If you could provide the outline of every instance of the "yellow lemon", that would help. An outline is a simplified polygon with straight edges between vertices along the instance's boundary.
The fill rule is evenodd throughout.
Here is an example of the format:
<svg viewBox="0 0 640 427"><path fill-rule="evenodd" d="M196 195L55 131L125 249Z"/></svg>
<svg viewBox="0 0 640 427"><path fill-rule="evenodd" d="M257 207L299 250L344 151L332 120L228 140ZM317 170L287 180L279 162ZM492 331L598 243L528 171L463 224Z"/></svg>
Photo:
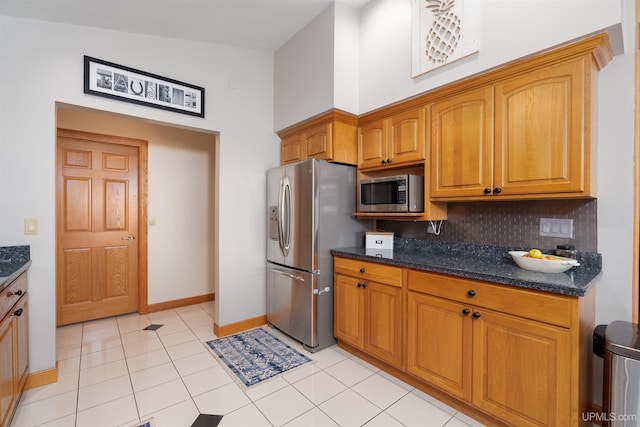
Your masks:
<svg viewBox="0 0 640 427"><path fill-rule="evenodd" d="M531 249L528 254L532 258L542 259L542 253L540 250L536 249Z"/></svg>

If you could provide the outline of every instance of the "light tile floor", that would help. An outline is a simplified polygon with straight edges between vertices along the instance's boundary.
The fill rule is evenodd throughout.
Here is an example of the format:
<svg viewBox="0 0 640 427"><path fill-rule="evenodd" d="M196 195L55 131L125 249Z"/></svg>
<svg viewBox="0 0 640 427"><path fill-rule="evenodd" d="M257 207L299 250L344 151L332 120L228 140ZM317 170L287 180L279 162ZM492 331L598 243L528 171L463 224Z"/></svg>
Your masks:
<svg viewBox="0 0 640 427"><path fill-rule="evenodd" d="M475 421L416 389L398 380L335 346L311 354L302 349L300 344L272 328L264 327L297 349L310 355L315 362L260 385L243 390L209 352L204 342L216 338L213 334L213 307L213 302L143 315L131 314L57 328L58 383L25 391L10 427L46 426L51 427L91 426L128 427L153 417L156 427L189 427L200 413L224 415L220 427L275 426L301 427L360 426L376 427L413 426L444 426L451 427L480 426ZM151 324L163 324L157 331L142 330Z"/></svg>

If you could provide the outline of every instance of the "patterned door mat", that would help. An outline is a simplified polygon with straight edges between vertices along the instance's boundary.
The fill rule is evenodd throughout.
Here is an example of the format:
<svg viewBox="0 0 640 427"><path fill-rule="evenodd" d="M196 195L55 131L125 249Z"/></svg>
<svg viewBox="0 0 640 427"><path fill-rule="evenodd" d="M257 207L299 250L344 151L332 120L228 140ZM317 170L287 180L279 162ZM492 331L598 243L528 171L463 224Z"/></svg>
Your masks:
<svg viewBox="0 0 640 427"><path fill-rule="evenodd" d="M208 347L220 362L222 366L226 367L245 388L255 385L298 367L313 360L294 349L262 328L258 328L207 342Z"/></svg>

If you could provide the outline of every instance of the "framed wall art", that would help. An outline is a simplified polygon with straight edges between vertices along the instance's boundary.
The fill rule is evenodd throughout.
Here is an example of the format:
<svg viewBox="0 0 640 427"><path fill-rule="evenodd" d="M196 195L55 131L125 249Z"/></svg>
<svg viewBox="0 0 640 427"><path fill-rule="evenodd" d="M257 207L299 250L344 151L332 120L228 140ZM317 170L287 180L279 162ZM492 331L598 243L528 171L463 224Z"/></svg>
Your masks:
<svg viewBox="0 0 640 427"><path fill-rule="evenodd" d="M412 0L412 78L433 70L472 54L478 52L481 12L479 0Z"/></svg>
<svg viewBox="0 0 640 427"><path fill-rule="evenodd" d="M200 87L135 69L84 55L84 93L152 107L200 117L204 119L204 101L205 89Z"/></svg>

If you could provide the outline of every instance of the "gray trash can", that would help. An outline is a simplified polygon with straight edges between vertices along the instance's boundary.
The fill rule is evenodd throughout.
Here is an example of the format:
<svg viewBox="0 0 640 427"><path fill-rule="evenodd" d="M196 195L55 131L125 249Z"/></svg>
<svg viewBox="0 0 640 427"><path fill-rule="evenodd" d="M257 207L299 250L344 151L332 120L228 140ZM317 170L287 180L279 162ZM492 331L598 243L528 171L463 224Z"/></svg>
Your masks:
<svg viewBox="0 0 640 427"><path fill-rule="evenodd" d="M603 425L615 427L640 427L640 328L638 324L621 321L615 321L606 326L605 332L604 349L603 415Z"/></svg>

